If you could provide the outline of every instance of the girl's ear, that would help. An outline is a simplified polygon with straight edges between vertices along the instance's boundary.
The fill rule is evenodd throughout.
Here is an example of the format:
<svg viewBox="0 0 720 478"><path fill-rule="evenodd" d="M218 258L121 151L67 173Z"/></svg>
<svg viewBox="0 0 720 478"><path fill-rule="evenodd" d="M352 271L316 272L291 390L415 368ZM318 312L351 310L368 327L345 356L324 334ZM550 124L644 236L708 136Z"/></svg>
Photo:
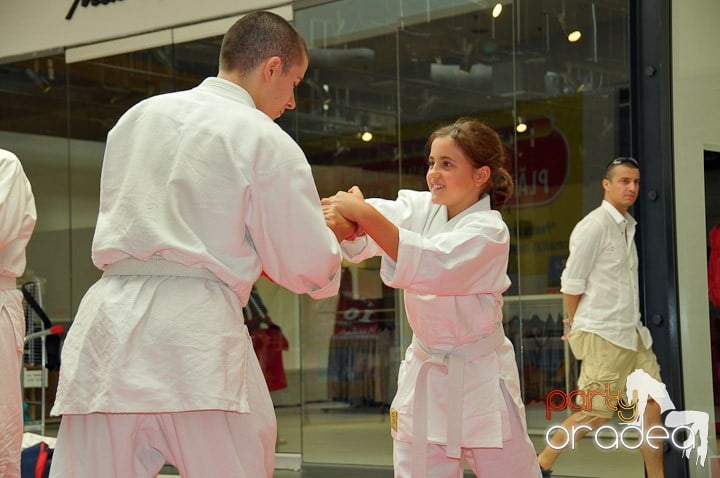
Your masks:
<svg viewBox="0 0 720 478"><path fill-rule="evenodd" d="M476 169L475 172L475 181L477 185L481 187L485 185L490 179L491 173L489 166L483 166Z"/></svg>

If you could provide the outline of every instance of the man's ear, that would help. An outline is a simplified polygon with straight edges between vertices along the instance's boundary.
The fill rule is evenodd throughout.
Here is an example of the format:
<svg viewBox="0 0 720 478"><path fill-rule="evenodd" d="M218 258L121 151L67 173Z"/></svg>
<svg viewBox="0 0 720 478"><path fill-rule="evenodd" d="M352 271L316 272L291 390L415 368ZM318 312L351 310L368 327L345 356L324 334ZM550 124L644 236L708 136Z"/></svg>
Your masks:
<svg viewBox="0 0 720 478"><path fill-rule="evenodd" d="M601 182L603 188L606 192L608 190L610 185L610 182L607 178L603 178Z"/></svg>
<svg viewBox="0 0 720 478"><path fill-rule="evenodd" d="M274 56L267 59L263 62L263 78L269 81L272 76L279 74L282 68L282 61L280 57Z"/></svg>

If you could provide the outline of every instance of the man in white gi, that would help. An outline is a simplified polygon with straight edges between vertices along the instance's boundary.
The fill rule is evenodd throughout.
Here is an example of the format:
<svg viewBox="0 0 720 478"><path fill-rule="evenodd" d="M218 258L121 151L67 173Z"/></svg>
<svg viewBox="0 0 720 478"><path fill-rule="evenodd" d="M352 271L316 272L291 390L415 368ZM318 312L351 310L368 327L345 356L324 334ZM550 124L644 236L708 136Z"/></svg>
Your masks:
<svg viewBox="0 0 720 478"><path fill-rule="evenodd" d="M20 463L23 428L22 395L20 380L20 375L25 333L25 318L22 305L22 294L16 287L16 279L23 274L26 264L25 249L33 231L36 221L36 208L30 184L16 155L0 148L0 477L15 478L20 477Z"/></svg>
<svg viewBox="0 0 720 478"><path fill-rule="evenodd" d="M561 283L567 322L572 326L568 338L572 352L578 360L582 360L578 389L587 392L605 392L608 385L613 396L623 396L627 376L636 369L642 369L660 382L660 368L652 348L651 332L640 321L638 275L638 257L634 238L636 222L628 211L638 197L640 176L639 165L635 159L622 157L609 162L603 181L604 199L601 205L583 218L575 227L570 238L570 253L561 278ZM588 393L593 402L586 405L587 410L578 411L563 421L562 427L569 432L575 427L585 426L596 429L604 424L618 412L608 407L605 395ZM538 458L544 477L551 477L551 468L563 450L562 445L569 435L561 430L554 434ZM640 448L649 478L660 478L664 476L662 443L654 442L650 447L646 439ZM643 418L644 431L662 423L660 408L654 401L648 401ZM589 432L588 428L579 428L574 435L576 441ZM618 400L610 400L612 407L616 406Z"/></svg>
<svg viewBox="0 0 720 478"><path fill-rule="evenodd" d="M53 414L63 415L51 471L53 477L154 477L168 460L185 477L272 477L277 426L273 406L243 319L242 308L261 272L286 289L318 299L337 294L340 278L341 255L337 239L326 226L310 167L300 147L273 120L295 106L294 91L306 72L309 58L304 40L287 21L267 11L245 15L227 31L221 47L219 73L193 89L149 98L130 109L109 132L103 164L99 215L92 248L93 263L105 274L85 295L64 344L59 384Z"/></svg>

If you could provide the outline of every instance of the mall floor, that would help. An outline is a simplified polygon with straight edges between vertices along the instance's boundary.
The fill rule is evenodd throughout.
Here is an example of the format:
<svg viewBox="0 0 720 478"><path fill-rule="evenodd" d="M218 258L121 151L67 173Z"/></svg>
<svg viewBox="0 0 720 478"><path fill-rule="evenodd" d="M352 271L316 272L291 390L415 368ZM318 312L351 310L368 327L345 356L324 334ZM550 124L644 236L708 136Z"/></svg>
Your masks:
<svg viewBox="0 0 720 478"><path fill-rule="evenodd" d="M300 450L300 443L302 438L304 454L302 471L276 470L273 478L392 478L391 453L392 442L389 436L386 414L373 411L363 413L341 409L324 409L320 407L306 411L303 425L304 437L297 426L298 410L292 407L276 409L279 426L279 452ZM555 465L553 478L644 478L642 459L637 451L618 450L606 451L597 449L591 439L583 439L575 451L566 451ZM539 452L544 441L545 430L531 430L531 437ZM528 407L529 422L533 424L533 414L543 414L545 409ZM474 477L471 471L466 470L465 478ZM363 465L346 465L362 461Z"/></svg>
<svg viewBox="0 0 720 478"><path fill-rule="evenodd" d="M374 411L363 413L340 409L327 410L322 408L306 410L303 424L304 436L302 437L298 426L299 412L295 407L276 409L279 426L279 452L299 453L302 439L304 452L302 470L277 469L273 478L392 478L391 459L391 441L385 414ZM596 448L591 440L583 439L575 450L566 451L555 465L553 478L644 478L642 461L639 452L617 450L605 451ZM531 430L531 438L539 451L544 440L544 430ZM178 476L174 468L166 466L159 478L172 478ZM57 435L57 423L48 423L45 433L48 437ZM528 407L529 422L533 423L533 414L543 413L542 409ZM473 473L466 469L465 478L473 477ZM347 465L361 461L362 465Z"/></svg>

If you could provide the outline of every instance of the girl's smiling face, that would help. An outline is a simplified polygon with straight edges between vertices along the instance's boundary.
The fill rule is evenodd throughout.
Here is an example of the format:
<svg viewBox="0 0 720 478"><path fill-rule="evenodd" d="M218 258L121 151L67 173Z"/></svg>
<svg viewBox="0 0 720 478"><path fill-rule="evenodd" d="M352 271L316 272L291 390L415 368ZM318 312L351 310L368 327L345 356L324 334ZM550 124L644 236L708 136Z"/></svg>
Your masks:
<svg viewBox="0 0 720 478"><path fill-rule="evenodd" d="M477 202L490 176L490 169L487 165L476 169L471 161L458 145L455 140L448 136L440 136L433 140L428 160L428 171L426 177L428 187L431 192L433 203L447 206L448 219L450 219Z"/></svg>

